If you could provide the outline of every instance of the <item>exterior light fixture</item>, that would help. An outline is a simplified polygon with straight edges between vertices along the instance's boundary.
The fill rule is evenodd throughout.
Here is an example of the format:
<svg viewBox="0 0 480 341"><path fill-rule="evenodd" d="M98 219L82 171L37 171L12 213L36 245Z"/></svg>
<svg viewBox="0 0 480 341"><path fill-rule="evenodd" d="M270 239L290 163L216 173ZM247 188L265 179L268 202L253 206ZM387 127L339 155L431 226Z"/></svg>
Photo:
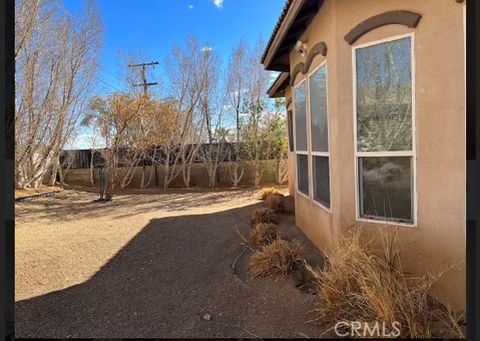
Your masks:
<svg viewBox="0 0 480 341"><path fill-rule="evenodd" d="M295 46L295 50L304 58L307 53L307 46L306 42L302 42L301 40L298 40Z"/></svg>

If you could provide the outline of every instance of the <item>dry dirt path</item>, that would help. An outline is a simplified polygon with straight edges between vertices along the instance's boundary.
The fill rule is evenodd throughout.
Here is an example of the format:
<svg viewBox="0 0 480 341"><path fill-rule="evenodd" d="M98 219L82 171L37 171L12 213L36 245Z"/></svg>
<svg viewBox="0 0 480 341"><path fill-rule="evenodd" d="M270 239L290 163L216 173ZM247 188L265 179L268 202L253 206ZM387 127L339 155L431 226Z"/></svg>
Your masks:
<svg viewBox="0 0 480 341"><path fill-rule="evenodd" d="M95 194L76 191L67 191L55 196L17 204L16 209L15 257L16 301L16 337L98 338L145 337L316 337L317 329L312 323L306 324L308 310L313 308L313 296L299 292L288 278L277 280L249 280L244 265L239 276L232 274L231 265L243 249L236 231L246 232L250 212L261 204L252 190L199 192L172 191L167 193L140 195L133 194L117 196L112 203L102 204L93 202ZM286 215L284 221L292 226L294 218ZM211 316L210 320L202 319L207 313Z"/></svg>

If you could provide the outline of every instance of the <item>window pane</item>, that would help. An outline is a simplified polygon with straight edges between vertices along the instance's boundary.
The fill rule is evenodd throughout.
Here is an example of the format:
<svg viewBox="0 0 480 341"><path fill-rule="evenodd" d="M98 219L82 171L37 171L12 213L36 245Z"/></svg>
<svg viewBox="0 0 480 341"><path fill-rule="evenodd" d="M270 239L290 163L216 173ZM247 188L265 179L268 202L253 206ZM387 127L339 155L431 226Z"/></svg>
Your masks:
<svg viewBox="0 0 480 341"><path fill-rule="evenodd" d="M293 152L294 148L293 143L293 123L292 118L293 120L293 115L291 110L288 110L287 115L288 133L289 151L292 152Z"/></svg>
<svg viewBox="0 0 480 341"><path fill-rule="evenodd" d="M357 100L357 119L358 151L400 151L412 149L412 85L411 62L411 39L409 37L362 48L356 50Z"/></svg>
<svg viewBox="0 0 480 341"><path fill-rule="evenodd" d="M412 191L411 157L390 157L388 158L359 158L360 182L360 205L362 217L377 217L388 220L395 220L412 222Z"/></svg>
<svg viewBox="0 0 480 341"><path fill-rule="evenodd" d="M324 65L313 73L310 77L310 89L309 87L310 95L311 125L312 147L312 151L328 152L328 130L327 107L326 71L326 66Z"/></svg>
<svg viewBox="0 0 480 341"><path fill-rule="evenodd" d="M295 88L295 129L296 137L295 146L297 151L307 151L307 142L306 119L306 88L305 81Z"/></svg>
<svg viewBox="0 0 480 341"><path fill-rule="evenodd" d="M330 195L329 172L329 158L327 157L313 156L314 197L314 199L329 208L330 206Z"/></svg>
<svg viewBox="0 0 480 341"><path fill-rule="evenodd" d="M306 155L297 155L297 166L298 190L308 196L309 195L308 182L308 156Z"/></svg>

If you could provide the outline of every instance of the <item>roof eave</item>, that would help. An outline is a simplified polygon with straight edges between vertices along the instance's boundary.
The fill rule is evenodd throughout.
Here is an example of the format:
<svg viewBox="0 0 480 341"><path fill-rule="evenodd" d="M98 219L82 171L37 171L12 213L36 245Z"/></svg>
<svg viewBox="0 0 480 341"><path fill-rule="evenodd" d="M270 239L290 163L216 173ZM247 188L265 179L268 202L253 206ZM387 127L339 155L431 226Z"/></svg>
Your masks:
<svg viewBox="0 0 480 341"><path fill-rule="evenodd" d="M285 97L285 91L288 86L290 78L290 74L287 72L282 72L275 80L268 90L267 93L269 97L270 98L274 98Z"/></svg>
<svg viewBox="0 0 480 341"><path fill-rule="evenodd" d="M287 11L274 35L263 56L261 62L265 67L266 70L279 71L286 71L284 70L275 70L271 69L271 65L272 61L276 54L280 45L299 12L302 8L306 0L292 0L288 7Z"/></svg>

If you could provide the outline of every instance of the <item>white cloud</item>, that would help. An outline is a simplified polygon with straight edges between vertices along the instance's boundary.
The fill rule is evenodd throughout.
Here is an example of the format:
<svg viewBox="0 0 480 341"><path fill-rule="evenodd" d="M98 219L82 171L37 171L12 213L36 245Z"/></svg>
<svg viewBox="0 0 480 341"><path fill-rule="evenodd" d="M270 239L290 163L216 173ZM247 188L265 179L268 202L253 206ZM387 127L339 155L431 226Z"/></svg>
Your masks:
<svg viewBox="0 0 480 341"><path fill-rule="evenodd" d="M225 0L213 0L214 5L218 8L222 8L223 6L223 1Z"/></svg>
<svg viewBox="0 0 480 341"><path fill-rule="evenodd" d="M188 9L191 10L195 9L194 8L194 6L195 5L192 4L188 5Z"/></svg>
<svg viewBox="0 0 480 341"><path fill-rule="evenodd" d="M200 50L203 52L209 52L213 50L213 48L207 45L207 46L204 47Z"/></svg>

